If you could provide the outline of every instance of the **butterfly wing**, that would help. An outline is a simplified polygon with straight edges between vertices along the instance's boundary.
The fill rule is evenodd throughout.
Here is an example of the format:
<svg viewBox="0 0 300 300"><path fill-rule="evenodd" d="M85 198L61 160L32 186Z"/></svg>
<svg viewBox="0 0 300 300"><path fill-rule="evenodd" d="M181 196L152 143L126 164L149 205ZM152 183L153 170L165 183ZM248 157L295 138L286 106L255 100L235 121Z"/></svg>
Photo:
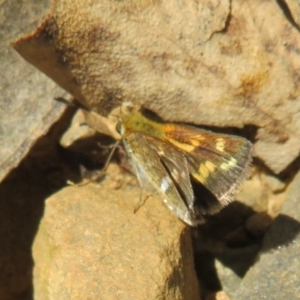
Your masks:
<svg viewBox="0 0 300 300"><path fill-rule="evenodd" d="M165 167L178 191L187 208L195 220L198 220L198 223L203 223L205 215L212 214L218 211L224 206L208 188L190 175L190 161L189 155L183 154L182 156L181 151L169 144L163 143L160 140L151 146L158 154L162 163ZM182 168L182 162L183 158L187 165L187 169ZM171 174L178 174L179 172L180 176L174 176ZM146 137L149 142L151 138Z"/></svg>
<svg viewBox="0 0 300 300"><path fill-rule="evenodd" d="M215 133L192 127L173 125L166 125L167 138L178 150L182 151L187 159L188 167L190 173L194 180L203 184L219 201L223 206L232 200L232 196L242 182L249 176L250 170L250 164L252 160L252 143L241 137ZM217 212L221 206L217 206L208 213ZM194 195L198 198L202 196L200 195Z"/></svg>
<svg viewBox="0 0 300 300"><path fill-rule="evenodd" d="M159 139L137 132L131 132L124 137L123 140L127 152L136 171L141 186L143 186L145 179L156 189L163 198L165 203L172 212L185 222L194 226L204 221L201 215L196 215L193 210L194 197L189 175L188 164L186 159L182 153L172 146ZM180 185L175 183L180 182Z"/></svg>
<svg viewBox="0 0 300 300"><path fill-rule="evenodd" d="M171 211L188 224L195 225L203 222L203 216L217 212L232 199L233 194L241 183L249 174L252 150L251 142L237 136L223 135L195 128L173 124L158 123L151 121L138 113L134 113L123 116L119 132L122 136L128 154L131 159L142 187L145 179L158 191Z"/></svg>

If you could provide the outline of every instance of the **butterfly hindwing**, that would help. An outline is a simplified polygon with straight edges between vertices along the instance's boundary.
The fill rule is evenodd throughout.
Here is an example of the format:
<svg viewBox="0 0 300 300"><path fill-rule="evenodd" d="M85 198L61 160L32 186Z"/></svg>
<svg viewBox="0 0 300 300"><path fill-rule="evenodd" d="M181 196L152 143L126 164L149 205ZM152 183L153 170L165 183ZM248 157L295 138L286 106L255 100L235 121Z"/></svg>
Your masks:
<svg viewBox="0 0 300 300"><path fill-rule="evenodd" d="M187 159L184 154L179 151L174 147L160 140L158 140L153 143L153 138L149 136L146 136L147 144L157 153L159 157L161 162L169 174L178 191L189 209L192 209L194 205L194 196L189 174L189 171Z"/></svg>
<svg viewBox="0 0 300 300"><path fill-rule="evenodd" d="M154 144L149 144L151 141L151 137L137 132L132 132L126 136L123 140L125 147L135 169L141 186L143 186L145 179L153 186L155 190L159 192L168 208L176 214L180 218L190 225L196 225L203 222L202 218L196 218L193 214L193 210L188 207L190 204L192 207L193 197L193 193L188 174L188 168L187 163L181 153L175 149L173 154L172 159L162 161L162 159L164 148L164 142L159 140ZM182 187L180 191L174 182L176 171L180 177L183 171L186 176L186 178L182 178ZM180 156L180 160L176 160L176 156ZM178 166L175 161L179 162ZM131 151L134 147L135 151Z"/></svg>

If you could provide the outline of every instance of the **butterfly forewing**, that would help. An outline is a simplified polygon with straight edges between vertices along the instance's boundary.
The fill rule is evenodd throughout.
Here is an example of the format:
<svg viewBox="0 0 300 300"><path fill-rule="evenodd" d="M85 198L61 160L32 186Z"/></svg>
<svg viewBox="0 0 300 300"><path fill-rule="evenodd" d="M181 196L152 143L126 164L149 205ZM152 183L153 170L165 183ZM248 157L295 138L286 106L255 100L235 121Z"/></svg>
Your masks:
<svg viewBox="0 0 300 300"><path fill-rule="evenodd" d="M174 125L173 130L167 131L171 141L176 140L176 144L179 150L185 152L188 163L189 172L195 179L204 185L218 198L221 203L225 204L231 200L232 196L242 181L248 177L250 172L249 168L252 158L252 146L250 142L243 138L235 136L221 134L217 134L207 131L191 127ZM181 149L180 145L184 145L185 149Z"/></svg>

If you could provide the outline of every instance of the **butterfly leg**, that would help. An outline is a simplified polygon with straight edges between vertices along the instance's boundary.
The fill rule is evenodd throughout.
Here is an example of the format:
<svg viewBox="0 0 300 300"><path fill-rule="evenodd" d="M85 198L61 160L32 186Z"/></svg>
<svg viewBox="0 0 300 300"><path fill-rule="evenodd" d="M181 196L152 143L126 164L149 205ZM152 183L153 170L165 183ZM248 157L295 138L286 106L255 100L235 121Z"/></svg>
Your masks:
<svg viewBox="0 0 300 300"><path fill-rule="evenodd" d="M110 162L115 151L119 144L119 142L116 142L112 147L110 152L105 162L104 166L100 172L91 178L88 179L84 182L77 184L69 180L67 182L68 185L79 187L84 186L92 182L98 182L104 175Z"/></svg>
<svg viewBox="0 0 300 300"><path fill-rule="evenodd" d="M136 213L141 207L142 206L143 206L148 198L152 196L152 194L148 194L147 196L143 198L143 189L141 186L140 191L140 193L139 200L134 209L134 213Z"/></svg>

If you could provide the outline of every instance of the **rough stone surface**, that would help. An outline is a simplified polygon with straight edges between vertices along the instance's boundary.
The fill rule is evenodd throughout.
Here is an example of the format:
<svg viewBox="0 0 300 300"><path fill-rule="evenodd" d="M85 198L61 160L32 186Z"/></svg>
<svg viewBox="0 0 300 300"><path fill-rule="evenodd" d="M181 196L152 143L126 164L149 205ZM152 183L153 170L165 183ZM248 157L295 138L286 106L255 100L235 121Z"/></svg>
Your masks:
<svg viewBox="0 0 300 300"><path fill-rule="evenodd" d="M254 239L248 233L245 227L245 223L248 217L253 215L253 210L242 203L234 202L226 207L219 213L209 218L203 226L199 227L194 238L195 252L195 261L197 273L201 284L206 290L206 295L212 295L218 292L223 291L230 297L239 286L244 276L248 270L253 264L260 248L259 239Z"/></svg>
<svg viewBox="0 0 300 300"><path fill-rule="evenodd" d="M299 30L294 21L299 20L297 4L291 5L292 11L288 11L287 5L281 1L231 1L227 0L183 1L170 0L152 1L147 0L131 1L89 0L88 5L82 0L58 0L53 3L51 12L35 31L14 43L14 47L24 58L50 77L85 106L105 117L121 104L145 107L157 113L163 120L224 127L241 127L252 124L257 130L251 135L255 144L256 155L274 172L278 174L287 168L298 156L300 150L299 93L300 45Z"/></svg>
<svg viewBox="0 0 300 300"><path fill-rule="evenodd" d="M222 291L219 292L215 293L213 293L211 294L206 297L205 300L230 300L230 299L226 293Z"/></svg>
<svg viewBox="0 0 300 300"><path fill-rule="evenodd" d="M263 246L261 254L258 258L256 264L252 267L243 280L233 299L266 299L270 300L287 299L300 299L300 279L299 275L300 265L300 209L299 203L300 195L300 173L298 173L288 190L286 200L283 206L282 212L274 222L271 228L264 238Z"/></svg>
<svg viewBox="0 0 300 300"><path fill-rule="evenodd" d="M45 211L33 248L33 254L35 263L34 274L35 299L173 299L184 299L188 300L199 299L198 285L194 269L192 246L189 228L173 216L164 206L158 197L150 197L142 207L134 214L134 209L139 198L139 188L125 185L119 190L111 188L114 184L114 178L109 176L100 184L91 183L84 186L67 187L47 200Z"/></svg>
<svg viewBox="0 0 300 300"><path fill-rule="evenodd" d="M74 168L70 168L62 158L58 154L58 150L55 141L59 135L64 129L61 125L69 120L65 120L61 124L56 123L47 134L34 145L26 157L15 170L14 170L0 183L0 264L1 268L0 277L0 300L32 300L32 273L33 265L31 249L34 238L41 218L43 214L44 202L49 196L59 190L64 186L67 179L78 180Z"/></svg>
<svg viewBox="0 0 300 300"><path fill-rule="evenodd" d="M254 236L255 236L259 237L264 235L270 227L272 224L273 220L268 214L260 212L249 217L246 222L245 226L248 232Z"/></svg>
<svg viewBox="0 0 300 300"><path fill-rule="evenodd" d="M59 88L55 83L22 59L14 50L10 45L11 40L16 38L20 35L33 29L46 13L50 6L50 0L36 1L31 0L26 2L13 0L14 1L0 1L0 67L1 71L0 82L0 181L14 168L18 165L39 137L47 132L52 124L59 119L66 107L66 106L53 100L56 96L66 96L66 92Z"/></svg>

